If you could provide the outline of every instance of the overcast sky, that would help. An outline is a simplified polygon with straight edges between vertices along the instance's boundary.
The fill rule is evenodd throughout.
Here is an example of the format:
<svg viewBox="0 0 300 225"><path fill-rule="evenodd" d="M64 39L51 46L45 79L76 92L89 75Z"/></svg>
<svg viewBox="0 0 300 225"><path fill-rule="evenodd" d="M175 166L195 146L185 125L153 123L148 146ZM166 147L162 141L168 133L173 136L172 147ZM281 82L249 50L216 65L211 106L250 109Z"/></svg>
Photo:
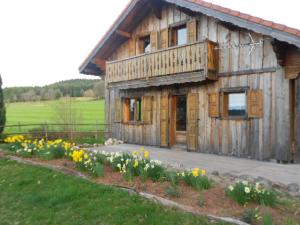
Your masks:
<svg viewBox="0 0 300 225"><path fill-rule="evenodd" d="M0 0L0 71L5 86L25 86L49 84L61 80L76 78L95 78L93 77L79 75L78 68L79 66L129 1L126 0L15 0ZM275 0L206 0L214 3L277 22L282 23L300 29L300 17L299 8L300 4L295 0L287 0L283 1Z"/></svg>

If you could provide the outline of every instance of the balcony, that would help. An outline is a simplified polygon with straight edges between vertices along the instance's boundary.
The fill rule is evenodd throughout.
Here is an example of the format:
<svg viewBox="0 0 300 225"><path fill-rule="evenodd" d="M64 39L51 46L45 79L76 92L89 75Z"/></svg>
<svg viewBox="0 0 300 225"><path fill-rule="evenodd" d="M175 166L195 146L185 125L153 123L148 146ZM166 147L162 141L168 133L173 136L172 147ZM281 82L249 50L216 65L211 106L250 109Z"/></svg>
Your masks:
<svg viewBox="0 0 300 225"><path fill-rule="evenodd" d="M218 55L215 49L217 44L209 41L205 41L181 46L177 46L148 53L121 60L106 62L106 81L108 85L113 85L113 83L123 83L136 85L140 84L140 87L169 84L170 82L177 83L177 78L182 81L178 83L189 82L207 80L217 80L218 60Z"/></svg>

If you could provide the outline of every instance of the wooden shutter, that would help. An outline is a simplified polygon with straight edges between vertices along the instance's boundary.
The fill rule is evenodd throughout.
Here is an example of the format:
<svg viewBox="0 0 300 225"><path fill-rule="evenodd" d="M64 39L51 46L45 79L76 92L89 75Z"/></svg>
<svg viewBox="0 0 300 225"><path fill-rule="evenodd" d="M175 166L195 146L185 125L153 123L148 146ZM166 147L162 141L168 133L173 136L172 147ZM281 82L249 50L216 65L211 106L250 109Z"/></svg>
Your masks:
<svg viewBox="0 0 300 225"><path fill-rule="evenodd" d="M193 43L197 41L197 20L195 19L193 19L187 22L187 29L188 39L188 43Z"/></svg>
<svg viewBox="0 0 300 225"><path fill-rule="evenodd" d="M144 41L140 39L137 39L137 54L143 54L144 52L144 47L145 49L144 42Z"/></svg>
<svg viewBox="0 0 300 225"><path fill-rule="evenodd" d="M228 111L228 103L229 105L228 93L224 92L222 94L222 116L223 118L227 118L229 116Z"/></svg>
<svg viewBox="0 0 300 225"><path fill-rule="evenodd" d="M142 99L142 122L146 124L151 124L152 122L152 111L153 97L151 96L144 96Z"/></svg>
<svg viewBox="0 0 300 225"><path fill-rule="evenodd" d="M114 108L115 112L115 119L114 121L118 123L122 122L121 121L121 99L116 99L115 102L115 110Z"/></svg>
<svg viewBox="0 0 300 225"><path fill-rule="evenodd" d="M128 123L129 121L129 115L130 107L129 109L130 105L130 100L128 99L124 99L123 102L123 121L124 123Z"/></svg>
<svg viewBox="0 0 300 225"><path fill-rule="evenodd" d="M161 30L160 37L161 44L161 48L164 49L169 47L169 32L168 28Z"/></svg>
<svg viewBox="0 0 300 225"><path fill-rule="evenodd" d="M155 51L158 50L158 32L154 31L153 32L152 31L150 35L151 51Z"/></svg>
<svg viewBox="0 0 300 225"><path fill-rule="evenodd" d="M209 94L209 116L211 117L215 117L213 118L219 117L220 112L219 107L219 93L213 93Z"/></svg>
<svg viewBox="0 0 300 225"><path fill-rule="evenodd" d="M261 118L263 115L263 94L262 90L249 90L247 94L248 115L248 117L253 118Z"/></svg>
<svg viewBox="0 0 300 225"><path fill-rule="evenodd" d="M196 151L198 147L198 107L199 103L198 98L198 94L196 93L192 93L188 95L187 110L188 114L187 123L187 146L188 150L192 151Z"/></svg>
<svg viewBox="0 0 300 225"><path fill-rule="evenodd" d="M169 98L168 94L164 94L161 96L160 111L160 130L161 146L164 147L168 147L169 145L169 137L168 139L169 133Z"/></svg>
<svg viewBox="0 0 300 225"><path fill-rule="evenodd" d="M133 56L136 55L136 38L134 37L130 39L129 40L129 56Z"/></svg>

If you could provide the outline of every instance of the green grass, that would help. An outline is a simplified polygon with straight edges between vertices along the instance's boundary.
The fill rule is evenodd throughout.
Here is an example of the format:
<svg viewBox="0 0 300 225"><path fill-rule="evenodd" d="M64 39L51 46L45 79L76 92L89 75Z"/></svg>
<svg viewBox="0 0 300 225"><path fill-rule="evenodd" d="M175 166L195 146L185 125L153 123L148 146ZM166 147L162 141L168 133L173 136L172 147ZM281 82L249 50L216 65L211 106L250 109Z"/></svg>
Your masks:
<svg viewBox="0 0 300 225"><path fill-rule="evenodd" d="M94 184L76 177L69 176L43 168L36 167L25 165L10 161L0 159L0 224L28 224L32 225L39 224L66 224L70 225L74 224L131 224L178 224L182 225L187 224L191 224L206 225L211 224L206 219L198 217L172 209L168 209L142 198L138 196L131 196L127 193L108 186ZM217 223L220 225L225 223Z"/></svg>
<svg viewBox="0 0 300 225"><path fill-rule="evenodd" d="M55 111L54 106L57 101L43 101L39 102L25 102L11 103L7 104L7 125L14 125L19 123L24 124L44 124L45 122L50 123L58 123L55 119ZM79 98L74 100L74 107L80 112L82 119L79 123L93 123L91 124L99 123L103 124L105 119L104 100L95 101L85 98ZM6 132L17 132L19 128L6 128ZM23 132L34 127L22 127L21 130ZM85 127L85 129L95 130L95 127Z"/></svg>

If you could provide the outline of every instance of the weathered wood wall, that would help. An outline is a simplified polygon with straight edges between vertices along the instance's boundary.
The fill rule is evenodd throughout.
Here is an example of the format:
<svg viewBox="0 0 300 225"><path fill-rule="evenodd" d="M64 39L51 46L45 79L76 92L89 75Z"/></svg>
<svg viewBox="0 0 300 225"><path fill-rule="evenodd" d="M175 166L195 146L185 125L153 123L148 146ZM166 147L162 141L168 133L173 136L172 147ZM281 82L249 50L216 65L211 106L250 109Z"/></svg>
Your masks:
<svg viewBox="0 0 300 225"><path fill-rule="evenodd" d="M300 77L298 77L298 79L296 81L296 106L295 114L296 112L295 118L296 116L295 121L296 125L295 126L296 130L295 131L296 149L297 159L300 164Z"/></svg>
<svg viewBox="0 0 300 225"><path fill-rule="evenodd" d="M271 38L264 42L263 46L258 46L250 56L249 53L250 47L219 50L219 81L212 82L187 84L149 88L145 91L141 89L121 91L117 89L111 89L107 91L106 101L107 105L106 117L108 122L112 124L111 128L113 137L119 138L129 143L160 146L160 98L163 93L184 89L189 93L199 93L198 151L202 152L253 158L262 160L273 158L290 161L290 135L289 80L285 79L284 69L279 66L271 44ZM237 87L246 86L252 89L263 89L263 117L259 119L235 120L208 117L208 93L217 92L222 88ZM115 123L113 119L115 100L122 97L139 96L144 95L153 96L153 123L149 125L139 125ZM255 40L264 39L262 35L240 29L229 29L215 19L200 14L198 18L198 42L207 39L221 44L241 44L249 42L248 33L251 33ZM140 24L133 33L137 34L146 34L154 30L161 30L175 23L185 21L191 18L173 6L163 8L162 19L158 20L154 15L150 15L144 20ZM127 41L111 56L110 60L117 60L129 57ZM297 90L297 117L298 125L297 140L300 140L299 122L300 118L300 94ZM298 91L300 87L299 78L297 83ZM297 148L300 153L300 143Z"/></svg>

